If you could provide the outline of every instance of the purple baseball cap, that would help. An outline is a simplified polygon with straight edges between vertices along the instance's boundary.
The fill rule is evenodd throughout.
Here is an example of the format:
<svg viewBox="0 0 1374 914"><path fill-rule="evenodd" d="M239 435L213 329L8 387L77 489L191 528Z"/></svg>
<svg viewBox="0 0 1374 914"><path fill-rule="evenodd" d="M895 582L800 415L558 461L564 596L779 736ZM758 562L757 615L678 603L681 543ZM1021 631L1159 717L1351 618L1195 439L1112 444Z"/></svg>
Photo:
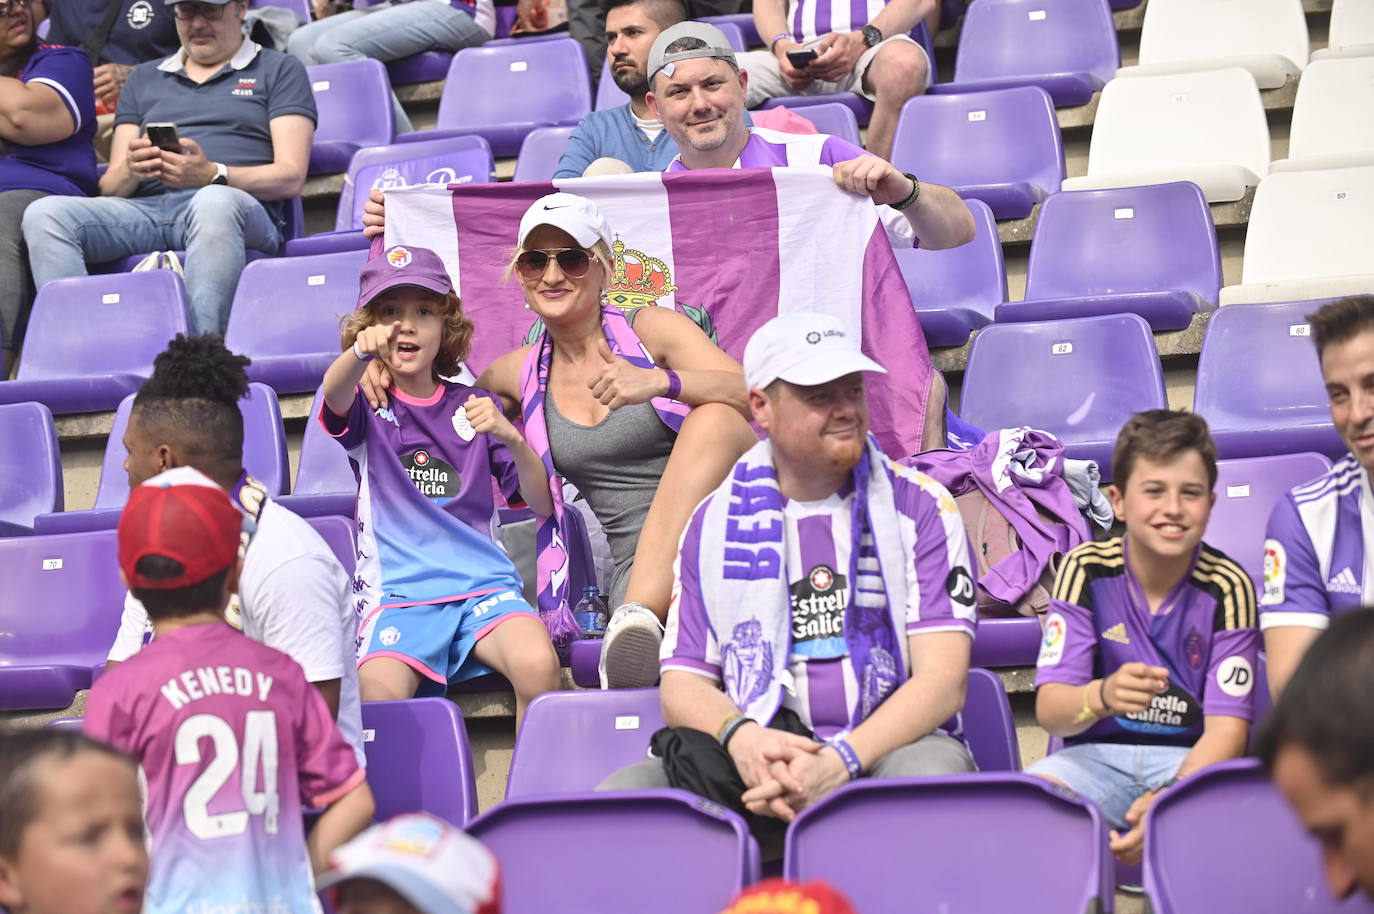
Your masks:
<svg viewBox="0 0 1374 914"><path fill-rule="evenodd" d="M380 294L394 287L405 285L417 286L444 296L453 291L453 285L441 259L432 250L408 245L394 245L366 263L360 275L358 308L365 308Z"/></svg>

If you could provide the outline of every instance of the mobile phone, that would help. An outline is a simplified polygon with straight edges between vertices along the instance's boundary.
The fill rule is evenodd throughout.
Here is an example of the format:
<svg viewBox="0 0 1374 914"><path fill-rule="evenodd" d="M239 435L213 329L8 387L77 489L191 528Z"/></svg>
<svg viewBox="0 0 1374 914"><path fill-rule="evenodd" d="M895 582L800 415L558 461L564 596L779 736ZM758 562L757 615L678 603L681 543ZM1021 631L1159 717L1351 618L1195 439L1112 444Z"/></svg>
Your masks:
<svg viewBox="0 0 1374 914"><path fill-rule="evenodd" d="M814 49L799 49L786 51L790 64L797 70L803 69L818 58L818 52Z"/></svg>
<svg viewBox="0 0 1374 914"><path fill-rule="evenodd" d="M156 146L165 151L176 153L182 153L182 147L180 143L176 123L149 123L146 127L146 133L149 140Z"/></svg>

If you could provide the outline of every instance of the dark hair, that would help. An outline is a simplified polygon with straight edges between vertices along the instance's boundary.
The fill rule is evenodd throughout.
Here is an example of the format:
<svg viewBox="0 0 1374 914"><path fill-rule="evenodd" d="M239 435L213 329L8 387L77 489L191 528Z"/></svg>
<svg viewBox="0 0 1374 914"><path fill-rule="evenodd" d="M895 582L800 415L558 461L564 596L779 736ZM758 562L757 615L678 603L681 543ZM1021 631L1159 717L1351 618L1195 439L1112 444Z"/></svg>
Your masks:
<svg viewBox="0 0 1374 914"><path fill-rule="evenodd" d="M189 615L209 609L221 610L224 583L230 569L226 568L198 583L181 588L169 589L134 588L130 591L142 603L150 619L166 619ZM184 573L185 566L175 559L158 555L146 555L139 559L134 568L138 574L155 580L174 578Z"/></svg>
<svg viewBox="0 0 1374 914"><path fill-rule="evenodd" d="M1363 294L1343 298L1324 305L1307 317L1319 358L1328 344L1346 342L1365 331L1374 330L1374 295Z"/></svg>
<svg viewBox="0 0 1374 914"><path fill-rule="evenodd" d="M1112 455L1113 484L1123 491L1137 459L1142 456L1156 462L1167 462L1190 450L1196 451L1202 459L1208 475L1209 489L1215 486L1217 478L1217 450L1205 420L1195 413L1163 409L1155 409L1137 413L1126 422L1117 437Z"/></svg>
<svg viewBox="0 0 1374 914"><path fill-rule="evenodd" d="M683 0L606 0L603 4L603 13L609 13L610 10L631 5L643 5L647 14L662 30L687 19L687 11Z"/></svg>
<svg viewBox="0 0 1374 914"><path fill-rule="evenodd" d="M24 830L37 815L41 802L41 793L34 782L34 775L40 761L50 763L53 758L64 760L85 752L96 752L128 764L132 771L134 763L128 756L109 746L75 731L42 728L38 729L0 729L0 857L13 860L17 855Z"/></svg>
<svg viewBox="0 0 1374 914"><path fill-rule="evenodd" d="M1332 619L1330 626L1308 649L1260 731L1258 752L1266 769L1271 772L1279 751L1286 746L1299 746L1311 752L1324 779L1332 786L1356 788L1367 794L1374 793L1374 735L1366 724L1374 717L1374 609L1364 608L1346 612Z"/></svg>
<svg viewBox="0 0 1374 914"><path fill-rule="evenodd" d="M180 334L155 358L153 375L141 386L132 406L146 430L153 436L177 446L188 464L214 477L216 470L237 471L242 461L244 429L238 402L249 394L246 368L252 361L229 351L218 334L191 336Z"/></svg>

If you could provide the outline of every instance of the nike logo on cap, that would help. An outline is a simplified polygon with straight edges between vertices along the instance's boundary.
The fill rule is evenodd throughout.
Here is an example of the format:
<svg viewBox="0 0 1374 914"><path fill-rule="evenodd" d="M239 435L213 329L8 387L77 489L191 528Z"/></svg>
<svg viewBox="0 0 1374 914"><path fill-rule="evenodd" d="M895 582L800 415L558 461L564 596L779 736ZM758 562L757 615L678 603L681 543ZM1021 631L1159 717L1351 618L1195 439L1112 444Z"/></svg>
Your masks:
<svg viewBox="0 0 1374 914"><path fill-rule="evenodd" d="M546 204L543 208L546 211L565 208L569 208L569 205L550 206Z"/></svg>

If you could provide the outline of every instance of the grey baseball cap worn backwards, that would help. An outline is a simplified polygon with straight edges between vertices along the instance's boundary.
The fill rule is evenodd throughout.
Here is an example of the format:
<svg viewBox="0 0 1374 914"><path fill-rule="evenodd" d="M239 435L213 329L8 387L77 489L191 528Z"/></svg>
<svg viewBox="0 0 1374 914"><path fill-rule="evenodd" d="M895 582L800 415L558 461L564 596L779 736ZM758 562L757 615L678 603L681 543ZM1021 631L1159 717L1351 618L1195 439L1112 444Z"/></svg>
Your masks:
<svg viewBox="0 0 1374 914"><path fill-rule="evenodd" d="M735 54L723 32L714 26L704 22L684 21L670 27L661 32L652 45L648 59L648 80L651 87L659 70L665 70L670 78L673 73L673 68L677 61L698 58L718 58L726 61L737 70L738 66ZM704 46L666 54L666 49L675 42L684 38L695 38L704 42Z"/></svg>

